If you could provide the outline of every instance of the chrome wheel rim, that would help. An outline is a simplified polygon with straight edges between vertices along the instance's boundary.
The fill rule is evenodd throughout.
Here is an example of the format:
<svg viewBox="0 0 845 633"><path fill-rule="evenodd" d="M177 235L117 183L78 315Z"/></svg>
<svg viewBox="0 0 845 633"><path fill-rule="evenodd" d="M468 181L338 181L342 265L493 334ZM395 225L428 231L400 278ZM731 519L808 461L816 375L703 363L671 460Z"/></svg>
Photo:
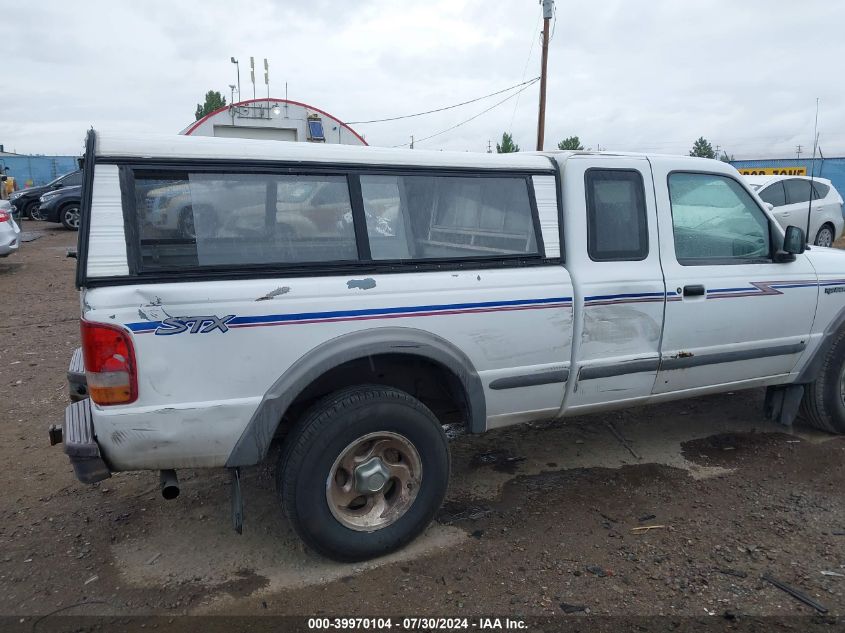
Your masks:
<svg viewBox="0 0 845 633"><path fill-rule="evenodd" d="M326 499L333 516L344 526L357 531L374 531L389 526L401 518L412 505L419 491L422 477L422 466L419 454L412 442L402 435L386 431L366 434L352 442L341 451L331 468L326 481Z"/></svg>
<svg viewBox="0 0 845 633"><path fill-rule="evenodd" d="M79 207L71 207L64 211L64 218L67 225L75 229L78 229L79 223Z"/></svg>
<svg viewBox="0 0 845 633"><path fill-rule="evenodd" d="M817 236L816 245L824 247L830 247L833 242L833 237L831 231L826 228L822 228Z"/></svg>

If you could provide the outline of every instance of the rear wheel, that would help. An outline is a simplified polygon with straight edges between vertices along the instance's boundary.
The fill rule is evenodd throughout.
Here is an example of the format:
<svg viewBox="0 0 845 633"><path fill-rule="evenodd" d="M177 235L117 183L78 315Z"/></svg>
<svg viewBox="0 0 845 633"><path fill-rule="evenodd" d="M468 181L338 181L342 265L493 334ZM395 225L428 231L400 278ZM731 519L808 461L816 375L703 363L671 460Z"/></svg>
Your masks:
<svg viewBox="0 0 845 633"><path fill-rule="evenodd" d="M447 440L440 423L429 409L407 393L389 387L366 385L336 392L317 403L288 436L277 469L277 486L283 507L297 533L312 548L334 560L349 561L364 560L388 553L408 543L426 528L444 499L449 477L449 454Z"/></svg>
<svg viewBox="0 0 845 633"><path fill-rule="evenodd" d="M805 386L805 392L800 411L802 419L813 427L827 432L840 434L845 433L845 330L839 332L826 354L823 365L815 382Z"/></svg>
<svg viewBox="0 0 845 633"><path fill-rule="evenodd" d="M60 210L59 217L61 223L65 229L77 231L79 229L80 217L80 207L78 203L73 203L64 207Z"/></svg>
<svg viewBox="0 0 845 633"><path fill-rule="evenodd" d="M36 220L40 220L42 219L38 202L34 202L29 205L28 210L28 214L31 219Z"/></svg>
<svg viewBox="0 0 845 633"><path fill-rule="evenodd" d="M814 244L818 246L827 247L831 247L834 241L834 230L832 226L828 224L824 224L819 230L815 239Z"/></svg>

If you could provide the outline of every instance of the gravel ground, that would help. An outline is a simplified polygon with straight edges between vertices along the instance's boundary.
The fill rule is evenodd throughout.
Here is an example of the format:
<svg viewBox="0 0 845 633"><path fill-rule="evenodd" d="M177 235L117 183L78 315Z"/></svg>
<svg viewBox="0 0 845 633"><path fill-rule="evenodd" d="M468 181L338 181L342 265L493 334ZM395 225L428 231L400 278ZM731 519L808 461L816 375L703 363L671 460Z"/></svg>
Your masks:
<svg viewBox="0 0 845 633"><path fill-rule="evenodd" d="M452 441L454 478L446 504L431 529L407 549L377 561L355 565L335 564L305 550L290 530L276 502L273 484L274 458L244 473L246 521L242 537L230 530L228 480L223 472L181 471L182 496L169 503L159 497L156 473L123 473L92 487L78 484L60 447L49 447L46 426L60 421L67 402L65 373L71 353L78 344L78 300L72 280L74 261L64 256L76 235L41 223L43 235L0 264L0 385L6 397L0 420L0 554L0 616L17 616L8 623L33 628L36 618L60 609L63 615L413 615L470 616L486 614L580 618L602 616L710 617L729 622L770 615L794 630L836 622L845 610L845 440L802 429L781 429L762 420L762 392L755 390L500 431ZM811 618L815 611L763 579L765 573L795 588L830 610L825 619Z"/></svg>

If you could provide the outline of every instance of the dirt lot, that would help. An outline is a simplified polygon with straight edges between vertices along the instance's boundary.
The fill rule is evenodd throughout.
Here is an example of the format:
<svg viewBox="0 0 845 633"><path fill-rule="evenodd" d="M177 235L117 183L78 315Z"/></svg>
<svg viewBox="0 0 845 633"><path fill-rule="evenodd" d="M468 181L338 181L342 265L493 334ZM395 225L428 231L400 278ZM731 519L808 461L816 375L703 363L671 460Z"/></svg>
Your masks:
<svg viewBox="0 0 845 633"><path fill-rule="evenodd" d="M304 550L289 528L274 498L273 459L244 473L246 524L242 537L230 528L228 480L223 472L180 472L182 495L175 501L163 501L157 490L157 473L123 473L92 487L78 484L60 447L49 447L46 426L61 420L66 401L65 369L78 340L78 302L72 279L75 262L64 255L76 236L51 225L36 225L45 234L0 264L0 383L5 399L0 418L0 534L0 615L23 617L22 624L60 609L62 614L141 614L522 615L659 615L707 617L811 615L813 610L760 578L767 572L824 605L834 617L845 613L845 440L797 428L789 431L762 420L762 392L743 392L462 438L453 441L453 487L437 523L412 546L383 560L357 565L338 565Z"/></svg>

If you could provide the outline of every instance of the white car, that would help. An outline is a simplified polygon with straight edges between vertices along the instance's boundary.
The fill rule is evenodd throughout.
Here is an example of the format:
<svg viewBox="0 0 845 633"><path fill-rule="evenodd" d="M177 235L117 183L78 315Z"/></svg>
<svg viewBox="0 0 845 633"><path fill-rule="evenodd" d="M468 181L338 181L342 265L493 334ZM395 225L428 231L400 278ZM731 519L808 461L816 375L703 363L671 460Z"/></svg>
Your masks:
<svg viewBox="0 0 845 633"><path fill-rule="evenodd" d="M12 217L10 201L2 200L0 203L0 258L5 257L17 251L20 244L20 229Z"/></svg>
<svg viewBox="0 0 845 633"><path fill-rule="evenodd" d="M843 217L843 199L828 179L803 177L797 176L771 176L745 175L745 179L765 203L772 205L772 213L783 228L793 224L807 231L807 221L808 211L812 210L811 220L808 233L808 240L812 239L815 245L829 247L842 235L845 224Z"/></svg>

